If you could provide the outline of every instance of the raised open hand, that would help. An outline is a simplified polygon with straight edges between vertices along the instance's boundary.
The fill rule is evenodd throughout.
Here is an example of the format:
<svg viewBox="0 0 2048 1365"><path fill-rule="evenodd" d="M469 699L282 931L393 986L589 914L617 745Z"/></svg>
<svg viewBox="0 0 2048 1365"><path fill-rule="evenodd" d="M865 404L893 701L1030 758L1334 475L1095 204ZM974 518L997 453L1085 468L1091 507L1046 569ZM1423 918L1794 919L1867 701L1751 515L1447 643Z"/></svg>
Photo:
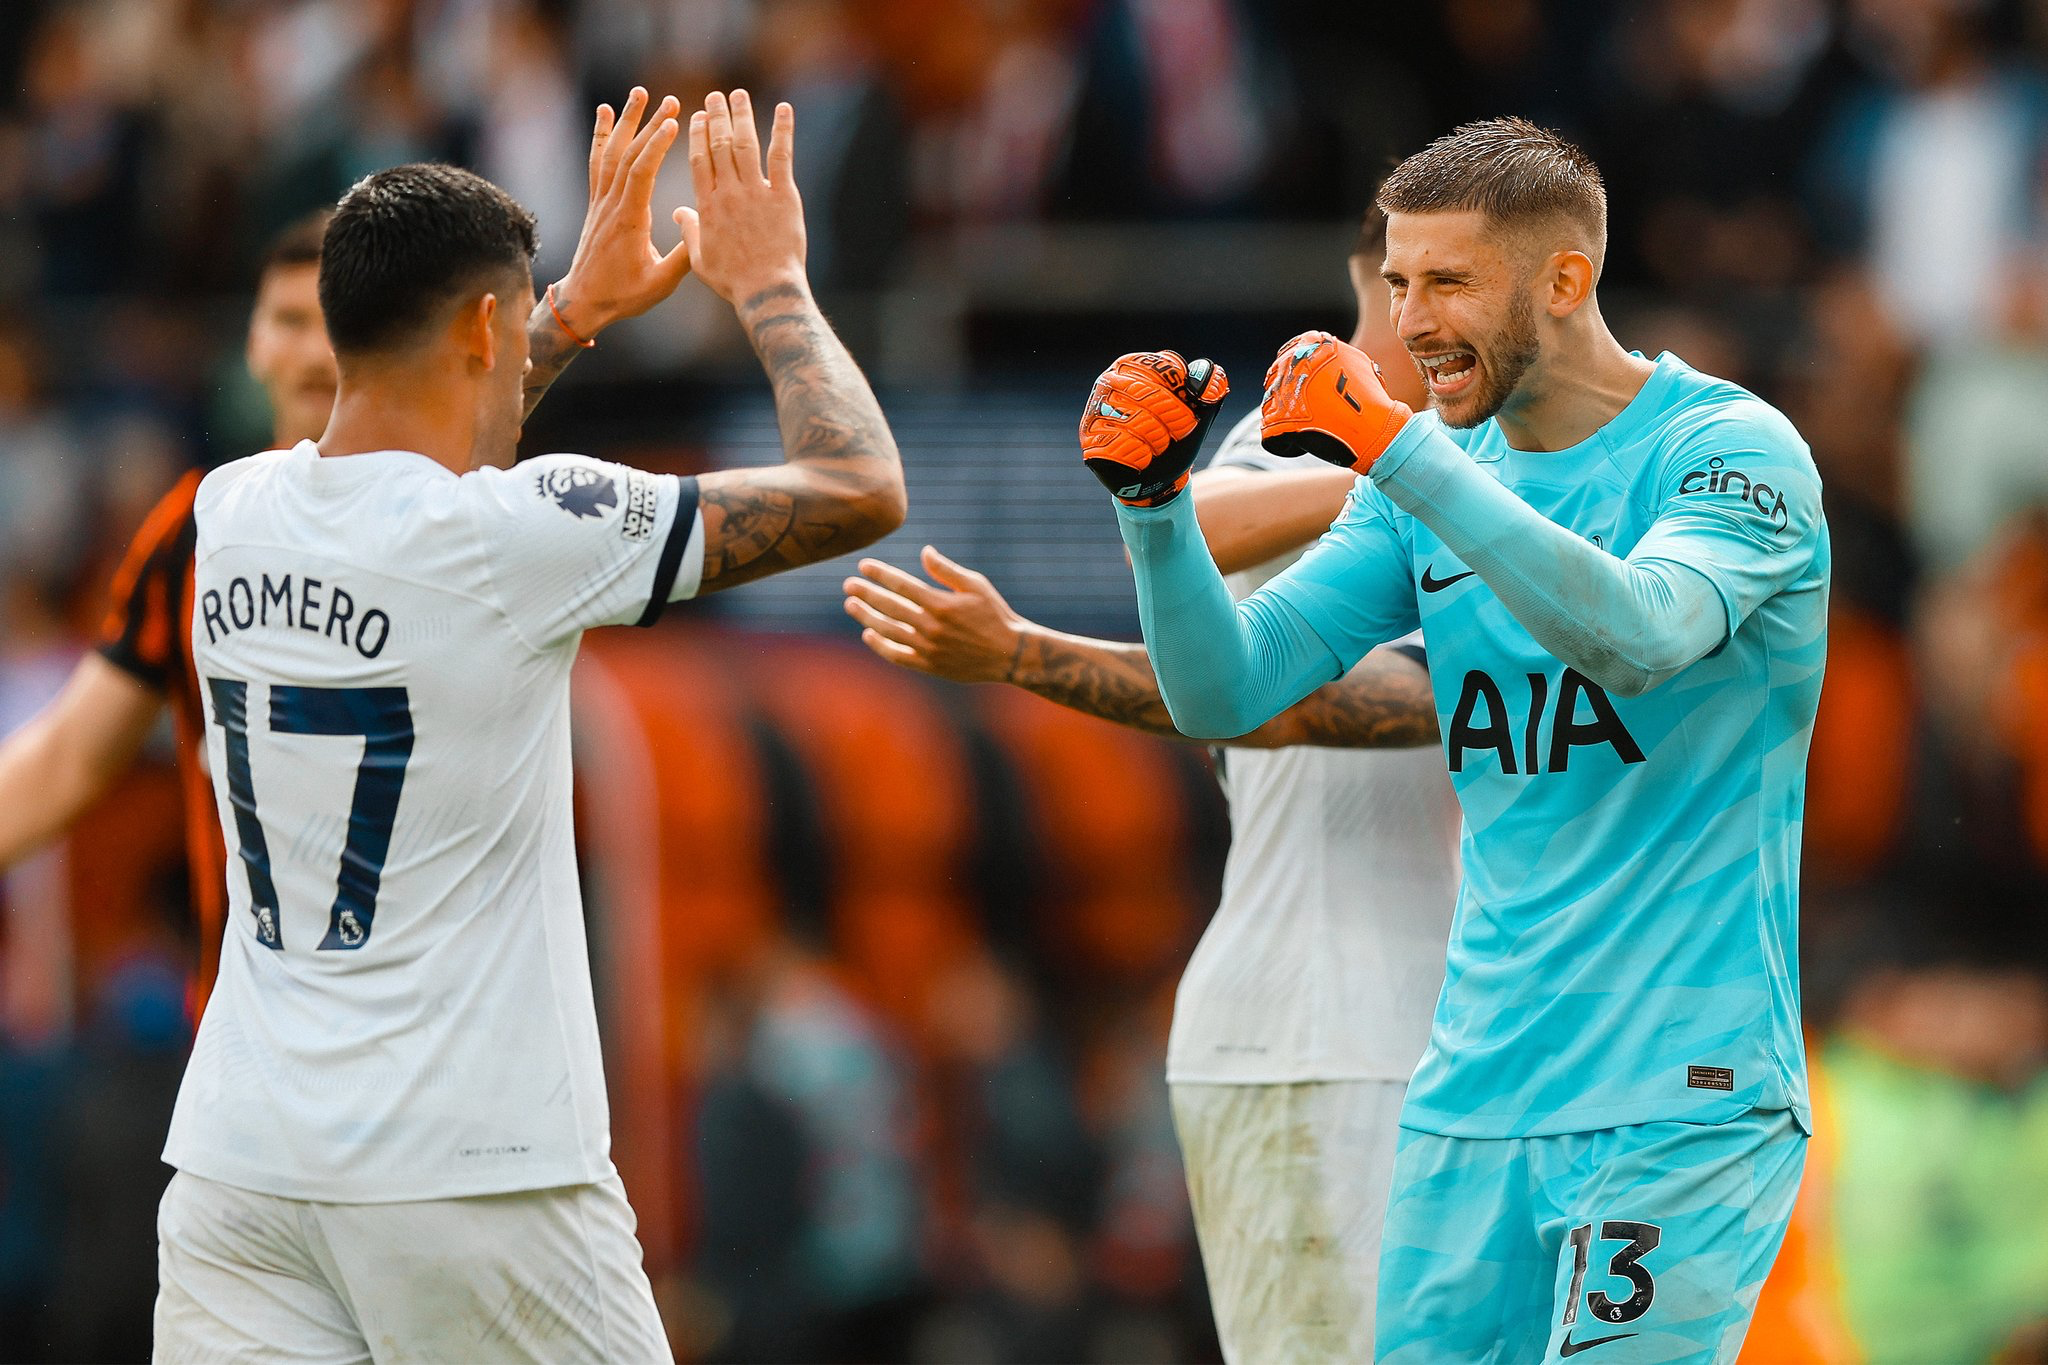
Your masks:
<svg viewBox="0 0 2048 1365"><path fill-rule="evenodd" d="M673 293L691 267L691 254L683 242L662 253L652 240L652 197L659 170L679 131L680 101L665 96L643 126L650 95L638 86L629 95L615 121L610 105L598 107L589 156L589 206L569 273L555 286L554 303L566 328L587 339L614 322L643 313Z"/></svg>
<svg viewBox="0 0 2048 1365"><path fill-rule="evenodd" d="M719 295L739 308L762 292L783 287L803 288L806 239L801 200L793 176L794 113L786 102L776 106L764 168L750 96L742 89L727 95L715 91L707 96L704 110L690 116L689 159L697 201L695 210L683 209L678 217L696 274Z"/></svg>
<svg viewBox="0 0 2048 1365"><path fill-rule="evenodd" d="M877 559L862 559L858 566L861 576L844 579L845 611L863 626L861 641L880 657L911 669L960 682L1009 682L1022 635L1029 624L1010 607L986 576L951 560L929 545L922 552L922 564L937 586Z"/></svg>

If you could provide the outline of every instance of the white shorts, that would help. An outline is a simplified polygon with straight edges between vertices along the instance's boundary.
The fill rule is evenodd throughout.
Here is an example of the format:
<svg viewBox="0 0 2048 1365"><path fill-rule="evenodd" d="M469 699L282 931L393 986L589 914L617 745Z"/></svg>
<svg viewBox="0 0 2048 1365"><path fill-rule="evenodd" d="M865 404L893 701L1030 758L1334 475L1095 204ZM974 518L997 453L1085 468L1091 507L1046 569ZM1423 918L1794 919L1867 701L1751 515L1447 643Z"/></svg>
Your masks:
<svg viewBox="0 0 2048 1365"><path fill-rule="evenodd" d="M1405 1082L1342 1081L1283 1084L1171 1084L1170 1091L1203 1262L1222 1349L1231 1365L1372 1360L1381 1233L1387 1207Z"/></svg>
<svg viewBox="0 0 2048 1365"><path fill-rule="evenodd" d="M159 1292L155 1307L153 1360L167 1365L286 1361L341 1365L345 1362L672 1362L635 1236L635 1219L617 1175L593 1184L491 1196L402 1203L338 1204L301 1201L247 1191L180 1172L171 1181L159 1208Z"/></svg>

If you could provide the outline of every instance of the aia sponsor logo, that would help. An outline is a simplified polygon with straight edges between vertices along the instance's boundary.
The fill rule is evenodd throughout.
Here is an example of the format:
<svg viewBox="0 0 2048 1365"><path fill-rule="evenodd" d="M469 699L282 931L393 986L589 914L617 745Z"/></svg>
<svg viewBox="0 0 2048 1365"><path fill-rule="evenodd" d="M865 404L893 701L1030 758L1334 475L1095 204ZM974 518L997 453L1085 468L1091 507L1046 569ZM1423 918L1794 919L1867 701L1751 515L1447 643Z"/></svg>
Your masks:
<svg viewBox="0 0 2048 1365"><path fill-rule="evenodd" d="M1724 494L1736 496L1770 519L1775 530L1782 532L1789 526L1789 514L1783 494L1768 484L1755 480L1743 470L1728 467L1724 459L1715 456L1708 461L1706 467L1688 472L1681 480L1677 495Z"/></svg>
<svg viewBox="0 0 2048 1365"><path fill-rule="evenodd" d="M1544 673L1529 673L1519 680L1501 681L1480 670L1467 671L1445 738L1449 772L1462 773L1469 755L1492 754L1502 774L1533 776L1567 772L1575 749L1605 749L1624 766L1643 763L1647 759L1603 688L1568 666L1555 683Z"/></svg>

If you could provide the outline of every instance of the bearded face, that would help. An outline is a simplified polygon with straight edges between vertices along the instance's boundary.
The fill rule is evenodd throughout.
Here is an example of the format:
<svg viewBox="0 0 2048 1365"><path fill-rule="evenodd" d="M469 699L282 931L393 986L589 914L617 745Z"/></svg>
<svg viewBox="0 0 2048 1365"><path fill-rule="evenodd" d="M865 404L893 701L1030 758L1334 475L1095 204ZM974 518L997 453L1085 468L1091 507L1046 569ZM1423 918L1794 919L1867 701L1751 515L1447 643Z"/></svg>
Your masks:
<svg viewBox="0 0 2048 1365"><path fill-rule="evenodd" d="M1522 244L1495 229L1482 212L1390 214L1383 276L1390 288L1390 320L1426 385L1429 403L1452 428L1472 428L1497 415L1515 394L1542 351L1533 280Z"/></svg>

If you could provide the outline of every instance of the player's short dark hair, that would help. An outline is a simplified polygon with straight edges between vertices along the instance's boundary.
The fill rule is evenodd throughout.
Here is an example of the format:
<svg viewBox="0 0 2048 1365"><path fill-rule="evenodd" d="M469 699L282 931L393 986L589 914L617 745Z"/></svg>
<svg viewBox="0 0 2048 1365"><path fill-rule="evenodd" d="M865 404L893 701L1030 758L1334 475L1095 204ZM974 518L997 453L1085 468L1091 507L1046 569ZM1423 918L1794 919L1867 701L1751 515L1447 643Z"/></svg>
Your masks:
<svg viewBox="0 0 2048 1365"><path fill-rule="evenodd" d="M1497 224L1522 226L1546 219L1564 219L1586 230L1600 249L1606 242L1606 193L1600 171L1585 152L1559 134L1521 118L1506 117L1465 124L1400 162L1376 195L1376 206L1386 213L1482 212Z"/></svg>
<svg viewBox="0 0 2048 1365"><path fill-rule="evenodd" d="M504 274L530 275L538 243L534 217L497 186L470 172L444 164L418 163L383 170L361 180L341 198L326 229L320 259L319 298L336 353L387 351L412 339L455 301Z"/></svg>
<svg viewBox="0 0 2048 1365"><path fill-rule="evenodd" d="M1376 206L1367 209L1361 220L1350 254L1353 257L1370 257L1376 261L1384 252L1386 226L1384 213ZM1377 274L1377 264L1373 272Z"/></svg>
<svg viewBox="0 0 2048 1365"><path fill-rule="evenodd" d="M274 269L304 266L317 266L321 259L324 234L334 213L332 208L324 207L295 219L273 237L260 258L258 274L259 279Z"/></svg>

